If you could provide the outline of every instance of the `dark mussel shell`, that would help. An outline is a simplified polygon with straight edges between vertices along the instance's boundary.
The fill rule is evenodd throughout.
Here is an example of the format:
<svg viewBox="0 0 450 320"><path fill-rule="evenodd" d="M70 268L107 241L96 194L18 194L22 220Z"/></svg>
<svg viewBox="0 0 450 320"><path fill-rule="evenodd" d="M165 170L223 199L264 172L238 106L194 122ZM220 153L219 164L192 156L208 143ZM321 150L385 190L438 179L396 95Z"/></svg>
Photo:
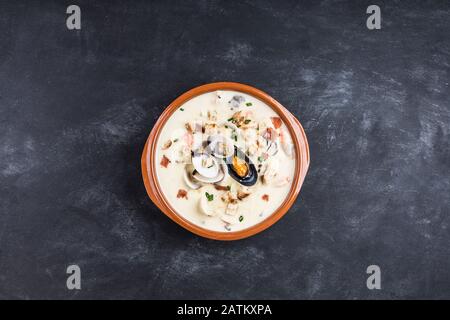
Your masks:
<svg viewBox="0 0 450 320"><path fill-rule="evenodd" d="M244 160L248 167L248 171L246 176L244 177L239 176L235 171L233 165L232 157L227 158L226 161L227 166L229 175L235 180L241 184L245 186L252 186L257 183L258 175L257 170L254 164L242 150L235 146L234 156Z"/></svg>

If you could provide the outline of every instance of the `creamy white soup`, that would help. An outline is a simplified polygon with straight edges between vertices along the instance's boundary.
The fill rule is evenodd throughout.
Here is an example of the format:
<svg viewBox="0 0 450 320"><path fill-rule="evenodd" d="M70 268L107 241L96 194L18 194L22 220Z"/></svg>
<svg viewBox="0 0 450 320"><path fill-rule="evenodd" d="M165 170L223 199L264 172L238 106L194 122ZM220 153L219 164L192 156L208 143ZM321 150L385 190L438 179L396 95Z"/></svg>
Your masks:
<svg viewBox="0 0 450 320"><path fill-rule="evenodd" d="M281 119L267 104L256 98L244 93L233 91L216 91L200 95L186 102L173 113L162 128L157 143L156 160L156 172L160 187L166 199L179 215L199 226L211 230L225 232L242 230L259 223L275 212L284 201L291 187L295 169L294 148L289 131Z"/></svg>

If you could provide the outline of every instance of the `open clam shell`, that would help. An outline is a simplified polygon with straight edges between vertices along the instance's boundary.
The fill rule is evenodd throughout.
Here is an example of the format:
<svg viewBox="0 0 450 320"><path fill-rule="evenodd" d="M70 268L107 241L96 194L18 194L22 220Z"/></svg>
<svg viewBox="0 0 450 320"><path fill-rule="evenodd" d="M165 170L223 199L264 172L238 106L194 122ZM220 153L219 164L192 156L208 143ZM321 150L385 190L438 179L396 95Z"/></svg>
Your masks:
<svg viewBox="0 0 450 320"><path fill-rule="evenodd" d="M201 184L193 178L193 174L195 171L194 167L190 164L185 166L184 175L183 174L184 181L188 187L194 190L199 189L201 186Z"/></svg>
<svg viewBox="0 0 450 320"><path fill-rule="evenodd" d="M218 175L212 178L208 178L203 176L196 171L192 174L193 179L203 183L216 183L221 181L224 179L225 175L224 171L221 168L217 174Z"/></svg>
<svg viewBox="0 0 450 320"><path fill-rule="evenodd" d="M192 157L192 164L196 170L198 174L208 179L212 179L218 176L220 167L218 162L216 158L208 154L204 153L194 153Z"/></svg>

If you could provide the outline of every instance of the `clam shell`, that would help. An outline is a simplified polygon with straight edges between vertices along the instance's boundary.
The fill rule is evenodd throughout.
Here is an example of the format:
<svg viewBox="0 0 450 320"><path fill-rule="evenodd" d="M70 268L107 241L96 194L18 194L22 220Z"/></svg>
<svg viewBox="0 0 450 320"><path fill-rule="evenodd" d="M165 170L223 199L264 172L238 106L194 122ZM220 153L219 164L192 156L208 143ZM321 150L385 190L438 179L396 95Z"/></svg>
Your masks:
<svg viewBox="0 0 450 320"><path fill-rule="evenodd" d="M216 212L214 210L213 206L212 206L204 195L203 195L200 197L199 206L202 213L208 216L212 216L216 215Z"/></svg>
<svg viewBox="0 0 450 320"><path fill-rule="evenodd" d="M288 132L284 129L281 132L280 137L281 145L283 150L286 155L292 158L294 157L295 148L291 138Z"/></svg>
<svg viewBox="0 0 450 320"><path fill-rule="evenodd" d="M232 225L237 224L239 221L239 216L237 215L233 216L225 214L220 216L220 219L226 223Z"/></svg>
<svg viewBox="0 0 450 320"><path fill-rule="evenodd" d="M194 169L192 165L186 165L185 168L183 176L184 180L184 181L188 187L194 190L199 189L201 186L202 185L198 183L193 180L192 173Z"/></svg>
<svg viewBox="0 0 450 320"><path fill-rule="evenodd" d="M223 180L225 176L224 172L221 170L219 170L219 172L216 177L210 178L205 177L201 175L197 172L192 175L193 178L200 182L205 183L215 183L219 182Z"/></svg>
<svg viewBox="0 0 450 320"><path fill-rule="evenodd" d="M219 165L216 159L210 155L206 154L194 154L192 157L192 164L197 172L203 177L209 179L211 179L217 177L219 173ZM202 162L206 160L208 160L212 161L212 165L209 167L204 167Z"/></svg>
<svg viewBox="0 0 450 320"><path fill-rule="evenodd" d="M198 173L197 171L192 174L192 178L197 181L202 183L206 183L211 184L220 182L224 180L227 175L227 169L225 164L220 164L219 166L219 170L217 176L210 178L205 177Z"/></svg>

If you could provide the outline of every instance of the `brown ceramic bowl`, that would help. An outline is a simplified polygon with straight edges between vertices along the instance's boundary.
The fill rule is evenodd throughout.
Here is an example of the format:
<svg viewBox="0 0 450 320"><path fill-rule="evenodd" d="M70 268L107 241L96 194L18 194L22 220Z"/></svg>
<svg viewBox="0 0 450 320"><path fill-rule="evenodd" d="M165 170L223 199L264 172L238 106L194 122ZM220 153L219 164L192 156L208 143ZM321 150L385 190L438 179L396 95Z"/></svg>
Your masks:
<svg viewBox="0 0 450 320"><path fill-rule="evenodd" d="M297 198L308 169L310 160L308 142L304 131L299 121L284 107L269 95L253 87L239 83L227 82L220 82L203 85L192 89L177 98L166 108L157 121L152 130L148 138L143 151L141 161L143 180L148 194L151 199L160 210L179 225L196 234L208 238L218 240L235 240L245 238L258 233L268 228L280 219L289 209ZM222 232L209 230L196 225L179 215L172 207L165 197L160 188L155 171L157 162L155 159L156 144L161 130L172 113L178 109L182 104L196 96L216 90L228 90L239 91L254 96L269 105L283 120L290 132L296 151L295 155L296 165L295 172L291 189L285 200L282 204L276 211L261 222L246 229L233 232Z"/></svg>

